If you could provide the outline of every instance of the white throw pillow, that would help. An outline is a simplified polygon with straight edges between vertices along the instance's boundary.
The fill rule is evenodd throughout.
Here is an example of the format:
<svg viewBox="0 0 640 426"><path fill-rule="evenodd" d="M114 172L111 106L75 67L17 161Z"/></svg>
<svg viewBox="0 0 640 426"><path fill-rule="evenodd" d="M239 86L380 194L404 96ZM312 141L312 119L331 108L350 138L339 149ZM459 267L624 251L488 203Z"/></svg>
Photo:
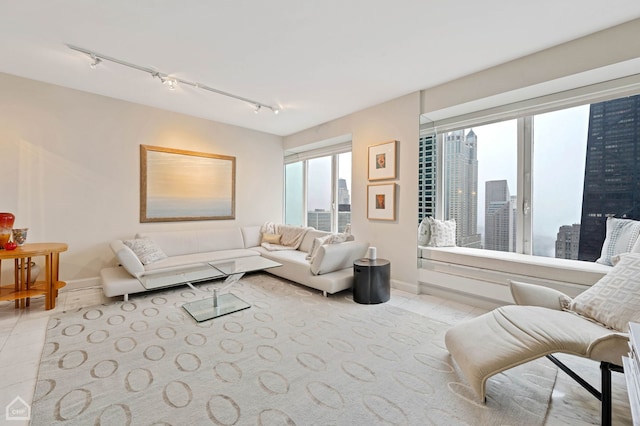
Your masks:
<svg viewBox="0 0 640 426"><path fill-rule="evenodd" d="M620 259L616 266L595 284L572 300L569 310L591 319L609 328L624 332L628 332L628 321L640 322L640 253L628 253L620 256Z"/></svg>
<svg viewBox="0 0 640 426"><path fill-rule="evenodd" d="M606 236L603 245L600 257L595 262L611 266L613 265L612 258L619 254L631 252L640 234L640 221L625 219L621 219L609 217L606 222Z"/></svg>
<svg viewBox="0 0 640 426"><path fill-rule="evenodd" d="M136 238L138 239L124 240L123 243L133 251L140 260L141 264L145 265L167 258L167 256L153 240L148 238Z"/></svg>
<svg viewBox="0 0 640 426"><path fill-rule="evenodd" d="M344 233L339 233L335 234L331 234L323 237L318 237L314 239L311 249L305 259L311 261L312 263L319 249L322 245L335 244L342 243L348 240L350 236Z"/></svg>
<svg viewBox="0 0 640 426"><path fill-rule="evenodd" d="M332 236L330 235L325 235L327 236L314 238L311 248L306 257L306 260L312 261L321 245L323 245L327 239L328 239Z"/></svg>
<svg viewBox="0 0 640 426"><path fill-rule="evenodd" d="M430 244L431 234L431 222L434 220L430 217L425 217L419 225L418 230L418 246L427 246Z"/></svg>
<svg viewBox="0 0 640 426"><path fill-rule="evenodd" d="M456 224L455 220L448 220L444 221L436 219L431 220L430 228L431 234L430 245L434 247L456 247Z"/></svg>

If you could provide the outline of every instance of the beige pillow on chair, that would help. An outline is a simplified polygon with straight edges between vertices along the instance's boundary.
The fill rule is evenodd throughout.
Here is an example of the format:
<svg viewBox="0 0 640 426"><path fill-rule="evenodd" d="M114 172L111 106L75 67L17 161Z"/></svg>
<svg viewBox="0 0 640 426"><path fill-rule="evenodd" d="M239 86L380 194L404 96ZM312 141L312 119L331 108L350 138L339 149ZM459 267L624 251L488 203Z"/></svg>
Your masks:
<svg viewBox="0 0 640 426"><path fill-rule="evenodd" d="M595 284L587 290L575 297L569 306L569 310L591 319L609 328L627 333L629 322L640 322L640 253L628 253L621 256L616 266Z"/></svg>

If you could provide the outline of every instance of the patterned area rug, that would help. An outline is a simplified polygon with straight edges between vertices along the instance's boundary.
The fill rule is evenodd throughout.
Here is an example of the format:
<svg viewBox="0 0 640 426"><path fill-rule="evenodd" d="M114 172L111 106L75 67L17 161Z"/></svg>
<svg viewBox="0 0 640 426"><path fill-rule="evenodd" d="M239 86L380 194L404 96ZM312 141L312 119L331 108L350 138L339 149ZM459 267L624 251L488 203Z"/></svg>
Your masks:
<svg viewBox="0 0 640 426"><path fill-rule="evenodd" d="M199 285L198 291L185 287L133 296L129 302L117 302L60 314L50 319L32 409L32 425L73 424L94 425L206 425L371 425L375 424L452 425L543 424L557 369L540 360L510 370L489 379L486 405L469 389L445 348L443 335L448 325L387 304L361 305L352 302L349 291L325 298L321 294L266 274L248 275L229 290L253 306L249 309L198 324L181 307L183 303L205 298L219 282Z"/></svg>

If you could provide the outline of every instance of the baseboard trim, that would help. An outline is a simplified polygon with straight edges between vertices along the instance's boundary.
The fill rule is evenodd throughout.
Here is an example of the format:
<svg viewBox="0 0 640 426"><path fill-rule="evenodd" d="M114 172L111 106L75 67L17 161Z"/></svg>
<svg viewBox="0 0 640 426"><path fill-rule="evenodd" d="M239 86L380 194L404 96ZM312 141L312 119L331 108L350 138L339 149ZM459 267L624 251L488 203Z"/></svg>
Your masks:
<svg viewBox="0 0 640 426"><path fill-rule="evenodd" d="M447 288L436 286L421 282L419 285L419 294L428 294L461 303L480 308L490 310L506 305L506 302L488 298L474 294L471 294Z"/></svg>
<svg viewBox="0 0 640 426"><path fill-rule="evenodd" d="M101 281L100 277L93 277L89 278L79 279L74 280L70 280L66 281L66 286L59 290L62 291L60 292L77 290L81 289L97 287L101 287Z"/></svg>
<svg viewBox="0 0 640 426"><path fill-rule="evenodd" d="M398 280L393 280L392 278L391 282L391 286L392 288L407 292L413 294L419 294L419 288L417 283L411 283Z"/></svg>

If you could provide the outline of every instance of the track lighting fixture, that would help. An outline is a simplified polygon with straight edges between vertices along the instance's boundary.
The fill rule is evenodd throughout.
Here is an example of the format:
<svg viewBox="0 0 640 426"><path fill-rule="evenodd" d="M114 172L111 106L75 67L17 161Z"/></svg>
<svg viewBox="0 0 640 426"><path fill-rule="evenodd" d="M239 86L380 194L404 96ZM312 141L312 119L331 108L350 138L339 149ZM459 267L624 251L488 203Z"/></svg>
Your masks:
<svg viewBox="0 0 640 426"><path fill-rule="evenodd" d="M93 61L90 65L91 68L94 69L95 69L100 62L102 62L102 60L93 54L90 55L90 56Z"/></svg>
<svg viewBox="0 0 640 426"><path fill-rule="evenodd" d="M79 47L73 45L67 44L67 48L86 54L91 58L92 62L90 66L95 69L100 62L107 61L148 73L154 78L158 78L162 84L167 85L170 90L176 90L178 83L200 89L205 90L238 100L255 106L254 112L257 114L263 108L270 109L275 115L279 114L280 108L268 105L237 95L210 87L204 84L190 81L174 77L170 77L168 74L162 73L154 69L138 65L115 58L97 53L90 50Z"/></svg>

